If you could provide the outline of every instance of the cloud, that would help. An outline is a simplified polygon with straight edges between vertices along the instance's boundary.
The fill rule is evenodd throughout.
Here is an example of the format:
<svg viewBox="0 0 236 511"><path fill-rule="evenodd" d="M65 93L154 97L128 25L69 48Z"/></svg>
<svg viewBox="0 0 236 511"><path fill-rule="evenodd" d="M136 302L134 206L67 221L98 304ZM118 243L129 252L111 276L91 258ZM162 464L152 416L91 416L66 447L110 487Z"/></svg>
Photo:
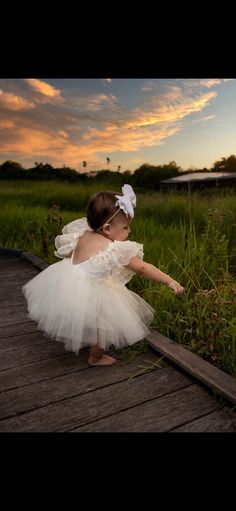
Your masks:
<svg viewBox="0 0 236 511"><path fill-rule="evenodd" d="M153 98L147 101L144 109L135 109L132 116L125 124L124 128L136 128L144 126L149 126L157 124L161 125L165 123L174 123L193 113L198 112L205 108L213 98L217 97L217 93L211 92L196 98L186 98L182 96L176 91L172 91L172 93L168 95L160 101L159 98Z"/></svg>
<svg viewBox="0 0 236 511"><path fill-rule="evenodd" d="M117 99L114 95L110 94L106 95L106 94L101 93L99 94L92 94L85 96L74 98L71 102L71 106L80 111L80 113L95 112L101 111L107 109L110 111L116 106Z"/></svg>
<svg viewBox="0 0 236 511"><path fill-rule="evenodd" d="M1 119L0 122L0 129L6 130L7 129L11 129L15 127L15 123L14 122L7 119Z"/></svg>
<svg viewBox="0 0 236 511"><path fill-rule="evenodd" d="M203 86L207 88L211 88L215 86L220 84L222 80L218 79L203 79L198 83Z"/></svg>
<svg viewBox="0 0 236 511"><path fill-rule="evenodd" d="M208 116L197 119L190 121L190 124L194 124L196 123L203 122L216 118L216 115L212 115Z"/></svg>
<svg viewBox="0 0 236 511"><path fill-rule="evenodd" d="M162 90L152 87L151 81L138 103L130 103L136 106L127 106L126 98L122 96L118 97L111 94L93 93L72 96L63 89L64 98L62 103L58 102L30 101L10 93L0 93L0 127L6 128L1 135L0 152L10 158L14 154L17 159L23 158L28 161L31 155L33 162L39 159L59 166L65 164L78 169L85 159L90 170L104 164L103 153L111 154L115 152L134 152L146 148L164 144L168 138L174 136L182 129L184 119L188 123L210 120L213 116L203 117L197 121L193 121L189 116L204 110L217 95L216 91L207 91L200 86L197 90L196 85L176 81L172 84L168 83L162 84ZM60 98L60 91L40 80L26 79L27 83L44 98L55 99ZM1 113L2 97L8 98L8 104L12 107L6 116ZM12 99L18 97L18 102Z"/></svg>
<svg viewBox="0 0 236 511"><path fill-rule="evenodd" d="M157 85L156 83L152 81L148 81L146 84L141 87L141 91L142 89L145 93L146 92L152 91L157 89Z"/></svg>
<svg viewBox="0 0 236 511"><path fill-rule="evenodd" d="M61 96L60 90L59 90L47 83L41 80L35 79L25 79L25 82L29 84L31 88L38 92L44 96L51 98L57 98Z"/></svg>
<svg viewBox="0 0 236 511"><path fill-rule="evenodd" d="M0 89L0 108L7 110L19 111L24 110L31 109L35 107L34 103L14 94L6 92L1 91Z"/></svg>

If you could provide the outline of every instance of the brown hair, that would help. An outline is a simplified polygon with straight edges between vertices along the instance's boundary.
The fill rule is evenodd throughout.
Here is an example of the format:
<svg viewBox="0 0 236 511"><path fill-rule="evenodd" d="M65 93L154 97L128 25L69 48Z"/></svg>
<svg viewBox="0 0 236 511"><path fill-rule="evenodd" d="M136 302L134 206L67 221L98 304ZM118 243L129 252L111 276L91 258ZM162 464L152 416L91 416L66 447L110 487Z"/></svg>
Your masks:
<svg viewBox="0 0 236 511"><path fill-rule="evenodd" d="M115 206L117 199L115 196L120 194L118 192L108 191L102 191L92 196L88 203L87 212L87 220L90 227L94 230L98 230L115 212L119 210L119 205Z"/></svg>

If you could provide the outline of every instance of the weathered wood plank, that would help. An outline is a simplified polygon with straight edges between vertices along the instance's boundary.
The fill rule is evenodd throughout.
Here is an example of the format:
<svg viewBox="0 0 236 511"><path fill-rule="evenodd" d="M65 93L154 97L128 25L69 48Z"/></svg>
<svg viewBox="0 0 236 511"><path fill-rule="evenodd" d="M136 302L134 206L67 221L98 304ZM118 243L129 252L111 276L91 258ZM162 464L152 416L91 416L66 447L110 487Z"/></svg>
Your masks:
<svg viewBox="0 0 236 511"><path fill-rule="evenodd" d="M110 413L109 416L101 420L94 422L87 420L88 423L81 427L71 430L77 432L157 432L167 432L185 421L193 420L201 414L211 412L218 407L217 401L210 394L208 390L197 384L193 384L189 386L165 395L158 398L126 410L114 414Z"/></svg>
<svg viewBox="0 0 236 511"><path fill-rule="evenodd" d="M4 314L1 316L0 321L0 326L3 327L12 324L13 322L17 323L24 322L26 321L28 317L28 313L27 312L26 307L18 306L20 307L15 307L4 309Z"/></svg>
<svg viewBox="0 0 236 511"><path fill-rule="evenodd" d="M26 281L35 276L39 273L36 269L31 270L33 269L27 268L29 269L24 269L13 271L8 270L7 272L0 271L0 274L1 284L4 284L6 286L9 281L19 282L23 281L27 282Z"/></svg>
<svg viewBox="0 0 236 511"><path fill-rule="evenodd" d="M104 417L153 399L164 394L168 397L168 393L192 384L190 377L185 375L181 372L170 367L163 370L156 370L133 379L112 385L106 387L84 395L70 398L57 403L51 404L32 412L28 412L16 417L4 420L0 422L0 431L67 431ZM99 369L112 373L114 366ZM131 417L133 412L134 408L130 411Z"/></svg>
<svg viewBox="0 0 236 511"><path fill-rule="evenodd" d="M27 275L29 276L26 275L23 277L22 278L19 276L14 279L7 279L6 281L2 280L1 286L1 290L3 290L3 292L1 292L1 296L4 296L4 291L9 289L12 293L13 296L15 292L15 291L19 289L27 282L32 278L36 276L37 275L31 274Z"/></svg>
<svg viewBox="0 0 236 511"><path fill-rule="evenodd" d="M172 429L171 432L236 432L236 413L229 409L226 405L223 409L218 409L213 412L188 423L184 424L177 428Z"/></svg>
<svg viewBox="0 0 236 511"><path fill-rule="evenodd" d="M6 297L1 299L0 304L1 310L8 307L12 307L22 305L24 304L26 308L26 300L22 292L22 295L18 296L14 296L11 298Z"/></svg>
<svg viewBox="0 0 236 511"><path fill-rule="evenodd" d="M26 307L26 300L25 302L24 297L22 294L22 298L21 303L19 303L15 305L13 305L10 303L7 305L2 305L1 310L4 310L3 315L6 316L12 313L15 317L15 313L25 311Z"/></svg>
<svg viewBox="0 0 236 511"><path fill-rule="evenodd" d="M201 381L208 386L216 390L233 403L236 404L236 379L233 378L219 369L205 361L182 346L172 341L166 337L155 331L151 330L150 334L147 337L148 342L159 352L164 354L167 358L185 370L197 379Z"/></svg>
<svg viewBox="0 0 236 511"><path fill-rule="evenodd" d="M41 344L41 345L45 343L52 342L52 339L49 338L43 335L41 331L37 330L35 330L31 332L18 335L14 335L14 333L12 337L1 338L0 341L0 353L11 350L19 350L23 347L26 346L30 346L34 347L37 344Z"/></svg>
<svg viewBox="0 0 236 511"><path fill-rule="evenodd" d="M1 256L0 258L0 267L1 271L8 270L13 269L11 268L18 269L23 269L32 268L36 269L31 263L26 261L25 259L15 258L3 259Z"/></svg>
<svg viewBox="0 0 236 511"><path fill-rule="evenodd" d="M0 260L6 261L15 260L16 263L18 259L23 262L27 261L35 266L41 270L42 270L49 266L48 263L47 263L30 251L26 251L14 249L9 249L5 247L0 247Z"/></svg>
<svg viewBox="0 0 236 511"><path fill-rule="evenodd" d="M37 330L37 324L28 318L25 322L20 323L16 323L15 324L14 319L11 324L3 326L0 326L0 338L2 339L6 339L10 337L14 337L16 335L24 334L34 332Z"/></svg>
<svg viewBox="0 0 236 511"><path fill-rule="evenodd" d="M3 299L6 299L11 300L14 296L14 298L18 298L24 296L22 292L22 285L24 285L24 281L22 284L16 287L12 286L11 288L7 287L0 289L0 304L1 304Z"/></svg>
<svg viewBox="0 0 236 511"><path fill-rule="evenodd" d="M18 272L21 273L29 271L33 271L36 273L40 273L40 270L32 265L33 264L21 261L15 262L11 262L7 264L2 264L2 261L0 257L0 275L4 275L8 273L14 273Z"/></svg>
<svg viewBox="0 0 236 511"><path fill-rule="evenodd" d="M0 246L0 256L3 257L8 257L8 258L12 256L15 257L19 257L21 254L23 250L24 249L18 249L10 247Z"/></svg>
<svg viewBox="0 0 236 511"><path fill-rule="evenodd" d="M139 370L139 365L142 364L152 363L159 358L150 351L149 353L139 354L135 361L127 363L121 360L114 366L112 371L99 367L81 371L76 371L47 380L32 384L9 391L0 393L0 418L10 417L15 415L47 405L51 403L87 393L109 385L123 381ZM160 370L167 366L167 362L161 361L160 363L162 367Z"/></svg>
<svg viewBox="0 0 236 511"><path fill-rule="evenodd" d="M2 306L4 301L8 301L11 302L11 301L16 299L16 300L21 298L24 296L21 289L16 292L14 289L14 292L11 288L11 290L6 289L5 292L6 293L1 293L0 300L0 307Z"/></svg>
<svg viewBox="0 0 236 511"><path fill-rule="evenodd" d="M27 252L22 252L21 257L24 258L30 262L34 265L41 270L47 269L46 268L50 265L44 261L30 251L25 251Z"/></svg>
<svg viewBox="0 0 236 511"><path fill-rule="evenodd" d="M87 361L88 355L83 349L78 357L70 352L66 352L62 355L49 359L28 364L22 367L22 366L6 370L0 372L0 388L2 392L33 383L45 380L77 370L83 369L88 367Z"/></svg>
<svg viewBox="0 0 236 511"><path fill-rule="evenodd" d="M62 343L51 341L51 342L40 344L35 343L35 345L27 346L23 346L19 349L15 348L0 352L0 371L26 365L34 362L39 361L45 360L59 356L65 353L64 345ZM24 371L23 367L21 371Z"/></svg>

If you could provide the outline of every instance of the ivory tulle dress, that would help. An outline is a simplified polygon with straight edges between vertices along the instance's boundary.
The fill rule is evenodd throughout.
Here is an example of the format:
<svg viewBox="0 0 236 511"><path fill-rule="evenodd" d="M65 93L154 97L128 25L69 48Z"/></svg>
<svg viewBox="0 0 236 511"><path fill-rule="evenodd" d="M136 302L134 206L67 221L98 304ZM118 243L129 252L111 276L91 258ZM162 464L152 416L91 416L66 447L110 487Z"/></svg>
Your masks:
<svg viewBox="0 0 236 511"><path fill-rule="evenodd" d="M145 338L149 331L148 327L154 318L154 309L137 294L126 288L125 284L132 278L134 272L125 267L134 255L143 259L143 245L132 241L108 241L108 246L81 263L73 264L73 258L74 250L78 240L86 231L93 231L88 225L85 217L71 222L63 228L62 235L55 237L55 245L58 250L53 253L62 260L51 265L29 281L21 288L27 301L28 317L38 323L37 328L56 341L61 341L65 343L65 348L78 354L80 349L95 343L106 350L112 345L118 348L131 345ZM65 257L73 251L71 257Z"/></svg>

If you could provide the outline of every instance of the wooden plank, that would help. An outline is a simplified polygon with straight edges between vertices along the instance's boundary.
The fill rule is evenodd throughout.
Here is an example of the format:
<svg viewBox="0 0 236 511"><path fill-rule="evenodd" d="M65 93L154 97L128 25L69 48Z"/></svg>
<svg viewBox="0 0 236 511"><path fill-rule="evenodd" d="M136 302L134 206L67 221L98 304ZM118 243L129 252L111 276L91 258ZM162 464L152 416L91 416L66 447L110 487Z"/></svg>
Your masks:
<svg viewBox="0 0 236 511"><path fill-rule="evenodd" d="M1 299L1 310L8 307L14 307L25 304L24 305L26 306L26 300L22 292L22 295L18 296L13 296L12 298L6 297Z"/></svg>
<svg viewBox="0 0 236 511"><path fill-rule="evenodd" d="M19 312L23 312L27 313L26 310L26 303L24 299L24 296L22 295L23 296L23 300L19 303L15 305L11 304L11 303L7 305L6 304L2 306L3 311L4 310L3 314L5 317L9 314L10 316L11 314L14 316Z"/></svg>
<svg viewBox="0 0 236 511"><path fill-rule="evenodd" d="M0 372L0 388L1 392L30 384L52 378L78 370L84 369L88 367L87 361L88 353L84 351L81 351L79 357L70 352L66 352L62 355L49 359L32 363L22 366L17 367Z"/></svg>
<svg viewBox="0 0 236 511"><path fill-rule="evenodd" d="M34 332L37 330L37 324L31 320L28 319L24 322L20 323L16 323L15 324L14 319L11 324L4 326L0 326L0 338L2 339L6 339L10 337L14 337L16 335L24 334Z"/></svg>
<svg viewBox="0 0 236 511"><path fill-rule="evenodd" d="M7 275L10 279L12 274L14 274L15 278L18 276L18 278L21 278L26 274L31 272L32 273L34 272L36 274L40 272L35 268L28 265L27 269L21 266L22 267L16 267L15 264L13 269L13 267L3 268L0 265L0 271L1 279L7 279Z"/></svg>
<svg viewBox="0 0 236 511"><path fill-rule="evenodd" d="M19 290L16 292L11 289L11 291L10 291L7 289L0 297L0 307L2 307L4 302L6 301L13 302L15 299L17 303L17 299L18 300L22 299L22 296L24 299L24 296L22 292L22 289L21 291Z"/></svg>
<svg viewBox="0 0 236 511"><path fill-rule="evenodd" d="M20 291L17 291L17 293L12 294L12 292L10 292L6 291L3 298L3 294L1 297L0 295L0 310L2 306L2 302L4 301L4 298L9 300L13 299L13 295L15 299L21 298L22 296L22 291L20 294Z"/></svg>
<svg viewBox="0 0 236 511"><path fill-rule="evenodd" d="M13 279L17 280L21 280L25 279L25 280L31 276L36 276L39 272L36 268L32 267L33 268L27 267L29 268L10 268L2 270L1 268L0 273L1 284L3 282L7 282L9 279L13 280Z"/></svg>
<svg viewBox="0 0 236 511"><path fill-rule="evenodd" d="M0 268L1 270L15 268L24 268L26 269L30 267L34 267L30 263L23 259L17 258L11 258L3 259L1 256L0 258Z"/></svg>
<svg viewBox="0 0 236 511"><path fill-rule="evenodd" d="M205 361L182 346L152 329L147 337L147 339L151 346L164 355L170 360L185 370L190 374L208 386L216 390L233 403L236 404L236 379L233 378L219 369Z"/></svg>
<svg viewBox="0 0 236 511"><path fill-rule="evenodd" d="M26 252L22 252L21 257L24 258L33 264L33 265L41 270L47 269L46 268L50 265L44 261L30 251L24 251Z"/></svg>
<svg viewBox="0 0 236 511"><path fill-rule="evenodd" d="M9 247L0 246L0 257L8 257L8 258L12 256L15 257L19 257L21 254L23 250L21 249L17 249Z"/></svg>
<svg viewBox="0 0 236 511"><path fill-rule="evenodd" d="M18 286L23 285L30 280L35 277L38 273L31 272L27 272L27 273L20 275L19 273L14 276L14 274L11 278L10 276L5 278L3 277L1 280L1 288L12 289L14 292L14 288L16 288Z"/></svg>
<svg viewBox="0 0 236 511"><path fill-rule="evenodd" d="M224 408L217 410L213 412L188 423L184 424L177 428L172 429L171 432L232 432L236 432L236 413L229 409L230 408L224 405Z"/></svg>
<svg viewBox="0 0 236 511"><path fill-rule="evenodd" d="M0 326L3 327L8 325L12 323L13 321L18 323L23 322L25 322L28 316L28 314L25 306L20 306L18 307L13 307L4 309L4 314L1 316L0 321Z"/></svg>
<svg viewBox="0 0 236 511"><path fill-rule="evenodd" d="M16 281L10 281L10 279L7 283L3 283L1 286L0 291L0 297L3 298L7 296L9 298L12 296L18 296L20 292L22 295L22 286L29 280L27 279L20 279Z"/></svg>
<svg viewBox="0 0 236 511"><path fill-rule="evenodd" d="M139 354L135 361L127 363L121 360L114 366L112 371L97 367L97 368L80 371L76 371L47 380L32 384L2 393L0 395L0 417L1 419L41 407L49 404L55 402L96 390L105 386L123 381L139 370L139 364L153 363L158 357L150 351L149 353ZM167 363L161 360L162 371L166 367Z"/></svg>
<svg viewBox="0 0 236 511"><path fill-rule="evenodd" d="M7 261L14 260L16 263L18 258L20 260L19 261L23 262L27 261L39 269L42 270L48 267L49 265L48 263L40 258L30 251L8 249L4 247L0 247L0 261Z"/></svg>
<svg viewBox="0 0 236 511"><path fill-rule="evenodd" d="M14 286L14 284L13 284L10 286L5 286L0 288L0 302L5 298L10 300L12 297L17 298L15 297L20 297L24 296L22 291L22 287L24 284L24 282Z"/></svg>
<svg viewBox="0 0 236 511"><path fill-rule="evenodd" d="M52 341L51 342L40 344L34 343L36 345L24 346L19 349L15 348L0 352L0 371L13 368L32 363L33 362L45 360L56 357L62 355L65 351L63 343Z"/></svg>
<svg viewBox="0 0 236 511"><path fill-rule="evenodd" d="M164 395L135 407L113 414L108 412L108 417L95 422L89 421L81 427L72 429L75 432L167 432L183 423L194 419L205 413L211 412L217 409L218 405L216 400L210 394L208 390L197 384L194 384L173 392Z"/></svg>
<svg viewBox="0 0 236 511"><path fill-rule="evenodd" d="M0 353L1 353L8 350L20 350L22 347L27 346L34 346L37 344L41 344L41 345L52 341L53 340L49 338L44 336L42 332L38 330L33 330L35 331L30 331L29 333L25 333L18 335L14 334L12 335L14 336L10 337L1 338L0 343Z"/></svg>
<svg viewBox="0 0 236 511"><path fill-rule="evenodd" d="M164 394L166 398L171 391L175 391L188 385L192 386L190 377L168 366L165 370L156 370L133 379L105 387L81 396L74 397L39 408L38 410L25 413L19 416L1 421L0 426L0 431L66 431L71 430L88 423L131 407L133 408L130 412L131 416L136 405L152 400ZM90 370L98 370L113 373L114 366L103 368L90 368ZM175 406L177 409L176 397L175 395Z"/></svg>

